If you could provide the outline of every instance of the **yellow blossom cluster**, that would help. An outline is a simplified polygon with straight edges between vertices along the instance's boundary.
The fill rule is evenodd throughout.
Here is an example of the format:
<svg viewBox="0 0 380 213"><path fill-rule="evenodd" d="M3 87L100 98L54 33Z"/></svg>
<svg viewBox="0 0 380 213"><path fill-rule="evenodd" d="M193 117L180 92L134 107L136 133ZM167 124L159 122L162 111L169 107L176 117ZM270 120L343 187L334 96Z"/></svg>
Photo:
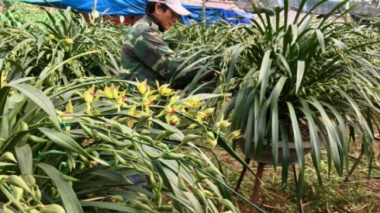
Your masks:
<svg viewBox="0 0 380 213"><path fill-rule="evenodd" d="M128 127L133 128L135 124L141 116L149 117L153 119L158 119L163 118L166 123L173 126L180 125L189 129L199 128L201 130L200 135L204 135L205 141L214 146L218 143L219 135L221 135L221 131L228 130L231 123L222 116L215 124L213 130L208 126L213 119L215 112L215 108L204 108L205 104L203 100L198 96L190 96L182 98L173 90L169 88L168 84L161 85L156 81L157 88L153 88L148 85L146 80L141 82L137 80L136 84L137 94L132 92L127 98L127 90L120 90L120 86L116 86L107 84L99 88L95 92L95 84L80 94L86 104L84 111L87 115L101 115L104 109L112 110L112 105L119 115L127 115L125 121ZM74 108L70 99L64 112L57 110L61 123L71 121ZM225 137L229 139L234 139L240 136L240 131L235 131ZM66 131L70 130L70 126L66 125ZM148 118L148 125L151 125L151 120ZM97 103L94 102L101 101Z"/></svg>

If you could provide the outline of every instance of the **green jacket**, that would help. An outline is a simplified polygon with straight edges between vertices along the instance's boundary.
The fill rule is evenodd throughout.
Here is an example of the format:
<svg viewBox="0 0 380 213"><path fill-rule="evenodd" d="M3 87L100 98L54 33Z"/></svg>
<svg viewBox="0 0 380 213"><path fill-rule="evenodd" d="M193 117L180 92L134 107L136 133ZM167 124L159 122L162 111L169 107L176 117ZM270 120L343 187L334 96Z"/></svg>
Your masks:
<svg viewBox="0 0 380 213"><path fill-rule="evenodd" d="M122 54L121 58L122 70L121 78L125 80L135 80L136 78L140 81L147 79L149 85L154 86L157 79L161 83L168 83L184 60L184 59L176 56L175 52L168 47L163 40L158 22L152 15L146 15L132 26L128 31L122 47Z"/></svg>

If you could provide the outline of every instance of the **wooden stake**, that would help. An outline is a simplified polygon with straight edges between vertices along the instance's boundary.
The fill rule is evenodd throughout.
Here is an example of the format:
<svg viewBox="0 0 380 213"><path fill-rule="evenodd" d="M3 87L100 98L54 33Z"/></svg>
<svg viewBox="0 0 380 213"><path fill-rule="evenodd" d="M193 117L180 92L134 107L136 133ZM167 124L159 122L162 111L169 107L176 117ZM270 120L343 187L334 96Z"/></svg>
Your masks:
<svg viewBox="0 0 380 213"><path fill-rule="evenodd" d="M244 167L241 173L237 184L235 188L236 193L240 187L242 181L246 172L247 168L247 167ZM251 159L247 157L246 157L245 161L247 165L248 166L249 166L249 163Z"/></svg>
<svg viewBox="0 0 380 213"><path fill-rule="evenodd" d="M263 175L264 169L265 164L259 162L257 171L254 185L253 192L251 196L251 202L256 205L258 204L259 194L260 190L261 180ZM256 209L253 207L251 207L251 209L250 213L256 213Z"/></svg>

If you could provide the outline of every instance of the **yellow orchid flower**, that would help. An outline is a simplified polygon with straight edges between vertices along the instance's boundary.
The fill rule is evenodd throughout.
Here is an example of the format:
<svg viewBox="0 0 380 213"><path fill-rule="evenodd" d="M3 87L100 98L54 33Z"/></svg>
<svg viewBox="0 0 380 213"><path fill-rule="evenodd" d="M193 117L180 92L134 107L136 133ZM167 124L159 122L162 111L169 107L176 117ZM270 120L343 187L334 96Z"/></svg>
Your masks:
<svg viewBox="0 0 380 213"><path fill-rule="evenodd" d="M201 104L200 98L195 96L191 96L191 97L186 98L183 102L182 104L189 109L194 108L196 108L200 106Z"/></svg>
<svg viewBox="0 0 380 213"><path fill-rule="evenodd" d="M213 112L214 114L215 108L208 108L204 110L203 110L206 114L207 115L211 115Z"/></svg>
<svg viewBox="0 0 380 213"><path fill-rule="evenodd" d="M93 99L97 96L96 95L94 91L95 91L95 87L93 84L92 87L87 90L83 93L83 97L85 101L87 106L86 108L86 112L88 115L92 115L91 108L91 103L95 100Z"/></svg>
<svg viewBox="0 0 380 213"><path fill-rule="evenodd" d="M214 112L215 108L207 108L209 109L202 110L198 112L197 112L196 116L196 120L200 123L206 123L206 120L210 114L211 115Z"/></svg>
<svg viewBox="0 0 380 213"><path fill-rule="evenodd" d="M171 116L175 115L176 110L180 109L182 107L179 105L175 105L175 103L181 98L178 96L174 96L170 98L169 103L165 106L164 110L163 110L155 117L160 117L164 115L165 115L166 122L169 124L172 124L173 122L174 117ZM176 117L178 118L177 115Z"/></svg>
<svg viewBox="0 0 380 213"><path fill-rule="evenodd" d="M85 91L83 95L83 97L86 103L92 103L95 96L95 93L89 91Z"/></svg>
<svg viewBox="0 0 380 213"><path fill-rule="evenodd" d="M104 88L104 94L108 99L112 99L113 98L113 94L110 88L106 85Z"/></svg>
<svg viewBox="0 0 380 213"><path fill-rule="evenodd" d="M200 123L205 123L205 121L207 118L207 116L204 112L200 111L198 112L197 112L196 116L196 120Z"/></svg>
<svg viewBox="0 0 380 213"><path fill-rule="evenodd" d="M136 78L137 84L137 88L140 94L143 95L147 92L148 88L147 82L146 78L143 82L139 82Z"/></svg>
<svg viewBox="0 0 380 213"><path fill-rule="evenodd" d="M176 103L180 98L180 96L176 95L177 96L172 96L169 101L168 105L172 105Z"/></svg>
<svg viewBox="0 0 380 213"><path fill-rule="evenodd" d="M133 117L128 118L127 122L127 126L131 128L132 128L134 124L137 119L136 115L137 116L140 116L141 114L141 112L136 111L137 106L135 105L133 105L129 110L127 113L127 115L131 116Z"/></svg>
<svg viewBox="0 0 380 213"><path fill-rule="evenodd" d="M111 85L110 89L112 93L112 95L114 99L118 99L119 97L119 87L114 87L114 85Z"/></svg>
<svg viewBox="0 0 380 213"><path fill-rule="evenodd" d="M191 96L182 101L181 106L181 112L184 114L189 114L188 112L192 109L198 109L202 104L199 97L193 96Z"/></svg>
<svg viewBox="0 0 380 213"><path fill-rule="evenodd" d="M153 101L158 97L156 96L144 96L142 99L141 105L142 104L144 106L150 106L154 104Z"/></svg>
<svg viewBox="0 0 380 213"><path fill-rule="evenodd" d="M49 34L48 37L53 40L54 39L56 38L53 34Z"/></svg>
<svg viewBox="0 0 380 213"><path fill-rule="evenodd" d="M68 114L72 114L73 112L73 106L71 101L69 98L69 101L66 106L66 110L65 113Z"/></svg>
<svg viewBox="0 0 380 213"><path fill-rule="evenodd" d="M124 91L120 93L120 95L116 101L116 105L119 113L121 111L121 107L125 105L124 100L125 102L126 97L125 95L126 91L124 89Z"/></svg>
<svg viewBox="0 0 380 213"><path fill-rule="evenodd" d="M83 95L83 97L85 101L85 102L89 104L93 102L94 98L96 95L94 91L95 90L95 86L93 84L92 87L85 91Z"/></svg>
<svg viewBox="0 0 380 213"><path fill-rule="evenodd" d="M172 106L166 106L164 109L166 112L167 113L171 115L175 114L175 111L180 108L179 107L178 105L174 105Z"/></svg>
<svg viewBox="0 0 380 213"><path fill-rule="evenodd" d="M222 129L225 128L229 127L231 124L231 123L226 120L224 120L224 115L222 115L221 119L216 124L216 128L218 132Z"/></svg>
<svg viewBox="0 0 380 213"><path fill-rule="evenodd" d="M175 94L175 91L172 89L168 88L169 86L169 84L165 84L161 86L160 86L158 81L156 81L157 89L159 93L162 96L166 96L164 97L170 96Z"/></svg>
<svg viewBox="0 0 380 213"><path fill-rule="evenodd" d="M74 44L73 39L69 38L65 38L65 42L69 44L73 44L73 42Z"/></svg>
<svg viewBox="0 0 380 213"><path fill-rule="evenodd" d="M64 115L69 115L73 113L73 106L71 101L70 99L65 108L66 109L65 112L59 111L61 110L56 110L56 111L59 116L59 118L60 122L64 122L63 121L71 119L73 117L61 116Z"/></svg>
<svg viewBox="0 0 380 213"><path fill-rule="evenodd" d="M143 98L142 101L142 107L147 114L150 114L150 110L149 106L151 105L151 101L147 98Z"/></svg>
<svg viewBox="0 0 380 213"><path fill-rule="evenodd" d="M73 112L73 106L71 101L70 99L66 106L65 108L66 108L65 112L59 111L61 110L56 110L56 111L58 115L58 119L61 123L65 123L66 127L66 131L68 131L72 128L68 125L66 125L66 121L72 119L72 117L66 116L74 113Z"/></svg>
<svg viewBox="0 0 380 213"><path fill-rule="evenodd" d="M178 116L174 115L171 115L168 119L168 123L173 126L175 126L179 124L180 118L179 120Z"/></svg>
<svg viewBox="0 0 380 213"><path fill-rule="evenodd" d="M103 92L105 96L109 99L118 99L119 97L118 92L119 94L119 87L114 87L116 86L112 85L109 87L106 85L104 88Z"/></svg>
<svg viewBox="0 0 380 213"><path fill-rule="evenodd" d="M209 131L206 133L206 140L209 144L210 143L211 146L214 147L217 145L217 139L215 137L213 132Z"/></svg>
<svg viewBox="0 0 380 213"><path fill-rule="evenodd" d="M234 140L235 140L241 137L242 135L241 136L241 132L240 130L236 130L232 132L227 136L227 139L231 141Z"/></svg>
<svg viewBox="0 0 380 213"><path fill-rule="evenodd" d="M166 106L162 112L163 114L167 114L165 116L165 118L167 122L168 123L170 124L171 122L170 121L171 119L169 118L173 115L175 115L176 110L177 110L181 107L178 105L175 105L171 106Z"/></svg>
<svg viewBox="0 0 380 213"><path fill-rule="evenodd" d="M152 102L158 98L158 96L156 95L152 95L154 91L152 93L149 88L148 91L146 91L142 98L141 104L144 109L145 113L150 114L151 114L150 111L149 105L150 106L154 105L154 102Z"/></svg>

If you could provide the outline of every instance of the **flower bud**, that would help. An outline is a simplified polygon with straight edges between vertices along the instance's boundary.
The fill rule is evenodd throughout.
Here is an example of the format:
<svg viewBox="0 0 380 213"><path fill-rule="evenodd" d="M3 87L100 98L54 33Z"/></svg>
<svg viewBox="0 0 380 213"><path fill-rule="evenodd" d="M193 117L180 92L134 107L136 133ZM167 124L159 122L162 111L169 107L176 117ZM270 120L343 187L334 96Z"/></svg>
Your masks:
<svg viewBox="0 0 380 213"><path fill-rule="evenodd" d="M16 175L12 175L8 177L6 181L10 184L21 188L27 191L27 192L31 193L31 191L29 187L24 180L20 177Z"/></svg>
<svg viewBox="0 0 380 213"><path fill-rule="evenodd" d="M112 93L110 88L106 85L104 89L104 93L105 95L108 99L112 99L113 97L113 93Z"/></svg>
<svg viewBox="0 0 380 213"><path fill-rule="evenodd" d="M148 89L147 80L145 80L142 82L140 83L137 79L137 86L138 92L142 95L144 95L147 91Z"/></svg>
<svg viewBox="0 0 380 213"><path fill-rule="evenodd" d="M56 204L50 204L42 207L42 212L45 213L66 213L65 209L61 206Z"/></svg>

